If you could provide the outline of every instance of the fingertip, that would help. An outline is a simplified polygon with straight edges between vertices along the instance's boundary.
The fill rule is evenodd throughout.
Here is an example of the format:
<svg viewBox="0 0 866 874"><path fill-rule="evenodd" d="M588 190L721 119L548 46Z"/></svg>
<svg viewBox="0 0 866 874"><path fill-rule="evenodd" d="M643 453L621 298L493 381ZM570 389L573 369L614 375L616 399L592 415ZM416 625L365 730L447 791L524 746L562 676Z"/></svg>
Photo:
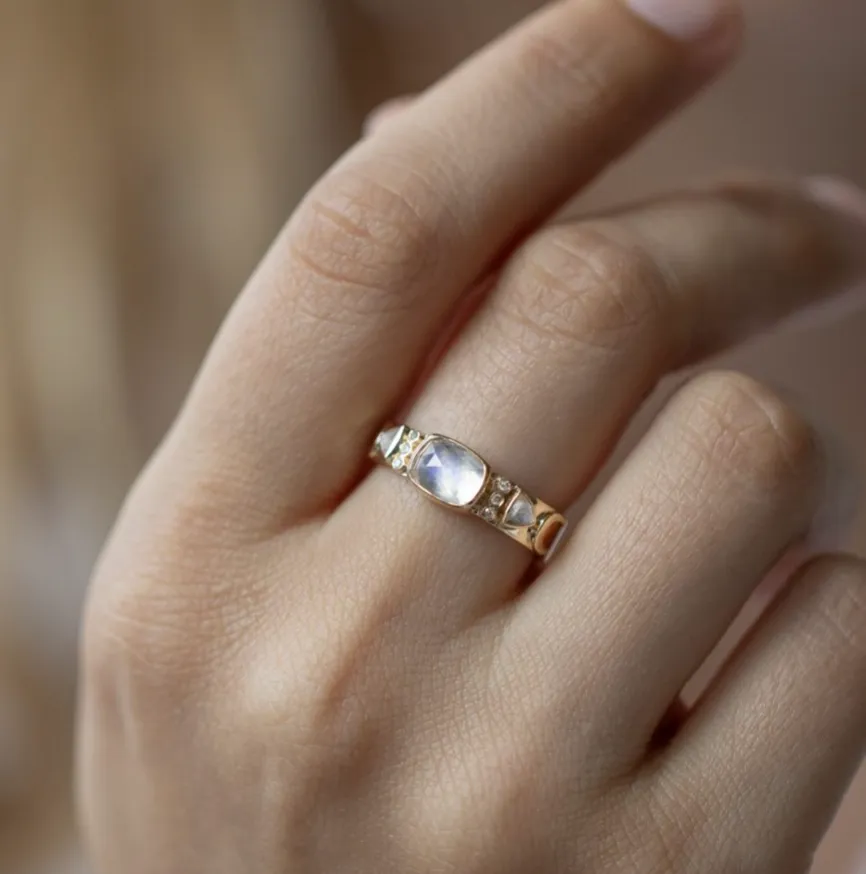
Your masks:
<svg viewBox="0 0 866 874"><path fill-rule="evenodd" d="M656 29L677 41L686 44L693 50L703 66L710 67L721 66L734 55L742 40L744 29L744 18L739 0L625 0L626 4L634 14Z"/></svg>

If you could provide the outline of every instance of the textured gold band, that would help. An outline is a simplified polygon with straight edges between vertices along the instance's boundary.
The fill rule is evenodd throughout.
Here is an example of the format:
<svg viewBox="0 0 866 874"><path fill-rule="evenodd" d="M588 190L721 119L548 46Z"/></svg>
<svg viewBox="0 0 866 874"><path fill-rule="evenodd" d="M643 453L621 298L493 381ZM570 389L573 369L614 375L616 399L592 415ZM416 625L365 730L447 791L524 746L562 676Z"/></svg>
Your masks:
<svg viewBox="0 0 866 874"><path fill-rule="evenodd" d="M492 471L489 466L477 453L458 441L436 434L424 434L405 425L386 427L376 438L371 457L406 478L429 498L448 508L477 516L542 558L549 559L562 538L567 526L566 518L544 502L533 497L510 480Z"/></svg>

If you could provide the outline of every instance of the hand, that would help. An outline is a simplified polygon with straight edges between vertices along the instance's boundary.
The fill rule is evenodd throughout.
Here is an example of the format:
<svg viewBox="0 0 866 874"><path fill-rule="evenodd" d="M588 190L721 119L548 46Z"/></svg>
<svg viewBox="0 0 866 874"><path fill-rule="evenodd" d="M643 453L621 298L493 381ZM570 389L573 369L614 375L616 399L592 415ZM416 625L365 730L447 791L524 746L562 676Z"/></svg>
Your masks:
<svg viewBox="0 0 866 874"><path fill-rule="evenodd" d="M79 747L80 807L92 854L100 871L130 874L315 874L409 872L588 874L611 872L804 872L863 750L866 722L866 570L851 557L821 557L807 566L705 695L661 744L659 731L684 685L719 640L766 571L809 527L822 488L822 461L812 429L770 391L745 376L719 372L695 378L675 397L589 509L556 558L527 589L532 555L479 520L448 512L384 469L370 471L366 453L380 426L413 399L404 420L463 440L555 507L567 507L587 486L643 398L663 375L843 289L862 275L866 222L837 186L723 188L665 198L580 223L543 224L553 210L721 67L736 46L737 16L709 3L575 0L551 5L439 85L350 153L311 191L245 291L223 329L178 422L133 491L95 576L85 622ZM496 272L470 320L456 318L467 290ZM454 324L457 335L420 386L416 377Z"/></svg>

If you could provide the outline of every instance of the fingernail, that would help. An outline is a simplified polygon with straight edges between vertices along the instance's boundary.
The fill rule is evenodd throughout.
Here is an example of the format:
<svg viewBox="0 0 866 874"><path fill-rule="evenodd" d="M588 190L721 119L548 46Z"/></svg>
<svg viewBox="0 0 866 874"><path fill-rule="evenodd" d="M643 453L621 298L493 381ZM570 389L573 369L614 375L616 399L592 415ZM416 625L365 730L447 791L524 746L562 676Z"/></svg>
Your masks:
<svg viewBox="0 0 866 874"><path fill-rule="evenodd" d="M817 176L805 180L804 185L809 195L821 204L840 212L866 226L866 193L855 184L844 179L830 176Z"/></svg>
<svg viewBox="0 0 866 874"><path fill-rule="evenodd" d="M735 37L740 30L741 20L739 5L735 0L626 0L627 4L636 15L674 39L689 42L710 40L714 42L727 34Z"/></svg>

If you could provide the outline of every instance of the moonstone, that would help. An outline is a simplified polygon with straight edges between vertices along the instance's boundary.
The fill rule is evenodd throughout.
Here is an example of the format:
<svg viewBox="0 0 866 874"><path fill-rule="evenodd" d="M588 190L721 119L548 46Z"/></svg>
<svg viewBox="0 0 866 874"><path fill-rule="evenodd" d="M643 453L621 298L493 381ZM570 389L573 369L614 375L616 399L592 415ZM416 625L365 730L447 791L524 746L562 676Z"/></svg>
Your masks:
<svg viewBox="0 0 866 874"><path fill-rule="evenodd" d="M468 507L478 498L483 488L487 473L486 465L479 456L465 447L446 438L436 437L423 446L416 457L411 474L412 479L424 490L443 503L456 507Z"/></svg>
<svg viewBox="0 0 866 874"><path fill-rule="evenodd" d="M405 430L403 426L399 426L387 430L380 433L376 441L376 448L383 458L387 458L393 451L399 442Z"/></svg>
<svg viewBox="0 0 866 874"><path fill-rule="evenodd" d="M533 504L525 494L519 493L511 503L507 511L505 518L505 522L509 525L517 527L525 527L531 525L535 520L535 515Z"/></svg>

